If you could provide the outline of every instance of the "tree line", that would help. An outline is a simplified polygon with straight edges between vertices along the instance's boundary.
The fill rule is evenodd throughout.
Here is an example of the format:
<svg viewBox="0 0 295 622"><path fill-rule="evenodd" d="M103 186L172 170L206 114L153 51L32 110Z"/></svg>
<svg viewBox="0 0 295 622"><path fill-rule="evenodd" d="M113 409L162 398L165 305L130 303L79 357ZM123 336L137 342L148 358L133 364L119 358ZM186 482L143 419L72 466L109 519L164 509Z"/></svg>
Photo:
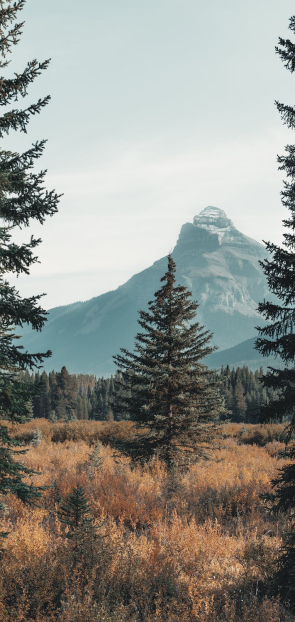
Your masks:
<svg viewBox="0 0 295 622"><path fill-rule="evenodd" d="M19 373L19 380L31 388L31 400L30 404L31 414L34 418L46 418L52 421L63 420L68 421L77 419L82 420L90 420L112 421L114 417L111 406L115 391L115 377L97 379L94 375L70 374L64 365L60 372L43 372L31 373L27 370Z"/></svg>
<svg viewBox="0 0 295 622"><path fill-rule="evenodd" d="M80 374L70 374L64 365L60 372L20 372L19 379L32 388L31 413L34 418L45 418L53 421L62 420L93 420L106 421L121 420L129 418L126 411L113 412L117 394L120 389L118 385L118 374L107 378L102 377L97 379L94 375ZM246 366L234 368L227 366L218 371L211 372L216 381L224 400L227 420L242 423L258 423L261 406L271 403L277 396L277 392L271 387L265 387L262 382L263 369L252 371Z"/></svg>

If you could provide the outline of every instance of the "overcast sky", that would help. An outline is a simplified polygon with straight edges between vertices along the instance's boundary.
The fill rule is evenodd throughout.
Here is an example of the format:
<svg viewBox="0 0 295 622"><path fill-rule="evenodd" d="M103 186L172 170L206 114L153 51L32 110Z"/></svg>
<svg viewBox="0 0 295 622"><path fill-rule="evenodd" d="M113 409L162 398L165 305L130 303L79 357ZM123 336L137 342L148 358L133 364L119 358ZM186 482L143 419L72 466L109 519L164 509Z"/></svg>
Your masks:
<svg viewBox="0 0 295 622"><path fill-rule="evenodd" d="M26 240L32 232L44 239L39 251L40 264L32 268L31 276L18 279L18 287L23 295L48 292L42 303L47 308L93 297L116 287L169 252L174 247L182 224L189 221L207 205L215 205L223 209L241 231L257 240L281 241L281 219L287 215L279 202L283 174L277 170L276 155L283 153L285 144L294 142L294 135L282 125L273 100L294 104L295 78L284 67L274 50L279 36L293 38L287 27L295 6L290 0L114 0L28 0L22 18L26 21L23 37L11 56L10 70L20 71L28 60L52 57L50 68L32 86L28 100L33 100L49 93L53 100L38 118L33 118L27 135L12 135L4 142L8 149L21 151L38 139L49 138L40 168L48 168L47 187L64 193L58 214L43 225L22 232L18 239Z"/></svg>

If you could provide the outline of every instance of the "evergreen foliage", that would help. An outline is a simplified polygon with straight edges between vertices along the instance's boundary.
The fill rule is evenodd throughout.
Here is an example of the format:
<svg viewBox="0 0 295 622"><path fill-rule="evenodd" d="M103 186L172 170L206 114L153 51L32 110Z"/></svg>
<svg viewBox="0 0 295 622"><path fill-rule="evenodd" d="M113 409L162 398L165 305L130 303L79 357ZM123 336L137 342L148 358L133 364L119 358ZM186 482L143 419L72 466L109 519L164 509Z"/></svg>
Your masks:
<svg viewBox="0 0 295 622"><path fill-rule="evenodd" d="M295 423L295 335L294 330L295 308L295 289L294 285L295 247L295 147L289 144L285 149L285 155L278 157L279 169L285 171L287 179L284 183L284 188L281 193L282 203L290 212L289 218L283 221L283 225L289 230L285 233L283 247L278 246L270 242L265 244L272 257L261 262L270 289L279 299L278 303L270 302L265 300L259 304L259 311L269 323L262 327L257 327L260 335L256 341L256 347L264 356L273 355L279 355L285 363L285 369L277 369L270 367L262 380L265 387L271 387L277 391L277 399L261 409L262 420L278 419L282 420L287 416L291 419L293 427ZM286 68L293 72L295 68L295 48L291 41L279 38L279 46L275 49L284 62ZM276 101L277 107L285 124L290 128L295 128L295 109ZM290 29L295 32L295 18L290 19Z"/></svg>
<svg viewBox="0 0 295 622"><path fill-rule="evenodd" d="M279 355L286 365L284 369L269 368L267 374L263 376L264 387L271 387L277 391L277 399L261 409L263 420L289 420L290 438L295 429L295 334L294 330L295 312L295 196L295 145L286 145L284 156L278 156L279 169L285 171L287 179L284 183L284 188L281 193L282 203L290 212L289 217L282 222L287 231L284 235L283 247L268 242L266 246L271 255L271 259L266 259L262 264L270 289L279 299L278 303L265 301L259 305L259 311L270 323L262 328L258 328L260 335L256 342L256 347L264 355ZM280 568L277 578L277 583L281 591L295 607L295 584L294 579L295 557L294 521L295 503L295 448L291 446L287 451L291 462L281 470L278 478L272 483L277 486L274 497L274 508L290 513L291 529L285 536L283 553L280 562ZM293 74L295 68L295 45L288 39L279 38L279 46L275 47L286 68ZM295 108L277 101L276 105L283 121L290 129L295 129ZM295 34L295 15L290 20L290 28Z"/></svg>
<svg viewBox="0 0 295 622"><path fill-rule="evenodd" d="M10 285L6 277L7 273L20 274L29 274L30 266L38 260L35 250L41 240L31 236L29 241L19 244L11 240L14 228L26 229L34 219L42 224L47 216L51 216L56 212L59 198L55 191L48 192L44 188L45 171L33 172L34 163L42 156L46 141L35 142L25 153L14 153L4 149L0 149L0 398L0 417L15 422L21 422L31 415L30 401L31 391L29 386L20 381L18 372L27 368L33 370L51 353L29 353L16 343L20 336L16 331L25 324L30 324L34 330L41 330L46 318L46 313L39 304L41 295L22 298L16 288ZM25 98L30 84L48 67L49 61L40 62L33 60L27 64L23 71L10 77L1 77L0 98L3 113L0 117L0 138L14 130L25 132L31 116L40 113L49 100L48 96L41 99L25 108L10 108L11 104ZM0 425L0 488L2 495L12 491L23 500L29 500L40 493L38 489L24 483L23 475L31 473L22 464L14 459L13 442L10 438L6 426ZM8 0L0 0L0 70L6 70L8 66L7 55L18 42L22 31L23 23L17 22L19 12L24 8L25 0L19 0L13 3Z"/></svg>
<svg viewBox="0 0 295 622"><path fill-rule="evenodd" d="M89 388L89 399L90 403L89 416L90 419L101 420L109 420L110 412L112 408L112 402L115 391L115 384L114 379L111 375L111 377L106 379L100 377L96 382L93 391ZM128 418L123 415L122 418Z"/></svg>
<svg viewBox="0 0 295 622"><path fill-rule="evenodd" d="M68 420L75 418L75 412L77 408L77 392L75 376L69 374L65 366L63 366L60 372L56 374L53 395L53 408L58 418Z"/></svg>
<svg viewBox="0 0 295 622"><path fill-rule="evenodd" d="M258 423L260 409L262 405L266 405L276 399L276 391L271 387L264 387L261 382L261 378L263 375L263 368L254 372L245 366L241 368L233 369L227 366L221 369L217 376L219 380L221 394L224 396L227 415L227 420L237 422L254 423Z"/></svg>
<svg viewBox="0 0 295 622"><path fill-rule="evenodd" d="M86 529L92 523L91 512L89 504L82 486L78 485L73 487L70 493L61 504L58 515L61 522L65 524L69 529L68 536L70 539L76 530L81 530Z"/></svg>
<svg viewBox="0 0 295 622"><path fill-rule="evenodd" d="M68 419L62 412L61 403L65 403L67 395L72 403L69 418L100 420L109 420L112 416L112 405L116 397L117 392L125 391L122 376L97 379L93 376L81 374L77 375L69 374L66 369L63 373L63 378L69 378L69 383L59 384L60 372L52 372L48 374L44 371L40 376L39 372L30 374L28 372L19 374L22 382L31 385L33 392L32 401L33 407L32 411L35 418ZM271 387L263 387L260 381L263 372L262 368L254 372L247 367L232 369L227 366L219 371L211 371L212 377L219 383L220 391L225 400L227 419L237 422L257 423L260 406L275 399L276 393ZM126 411L118 410L116 414L116 420L126 420L129 416Z"/></svg>
<svg viewBox="0 0 295 622"><path fill-rule="evenodd" d="M44 370L43 374L26 372L19 374L22 382L30 385L33 391L32 401L34 418L45 418L54 421L65 418L81 420L85 419L107 421L111 420L113 415L116 421L129 419L129 413L122 408L113 413L113 406L117 393L127 391L121 374L108 378L96 378L92 375L82 374L76 375L63 373L63 377L70 377L70 383L59 384L60 372L51 371L48 375ZM276 391L270 387L264 387L260 381L263 372L262 368L254 372L247 367L232 369L228 365L219 371L211 371L212 377L218 382L221 394L224 398L226 410L226 419L234 422L257 423L261 405L268 403L276 398ZM71 406L68 417L62 413L61 402L65 404L67 396L63 394L64 390L70 396Z"/></svg>
<svg viewBox="0 0 295 622"><path fill-rule="evenodd" d="M112 402L115 391L114 377L96 379L94 375L80 374L76 375L68 373L65 366L60 372L51 371L48 375L44 370L41 375L38 373L20 372L19 377L22 383L29 385L32 395L33 416L36 418L44 418L56 421L61 419L66 420L78 419L83 420L91 419L104 421L112 419ZM127 418L124 412L120 418Z"/></svg>
<svg viewBox="0 0 295 622"><path fill-rule="evenodd" d="M0 424L0 496L6 496L9 492L15 495L24 502L31 502L40 497L44 488L40 487L36 487L31 484L27 484L23 478L28 475L33 474L33 471L25 466L19 461L14 458L15 454L21 454L24 452L14 449L18 444L9 434L6 426ZM0 508L2 507L0 503Z"/></svg>
<svg viewBox="0 0 295 622"><path fill-rule="evenodd" d="M185 287L175 284L176 265L171 255L168 255L168 270L161 280L163 284L160 290L155 293L155 299L149 303L149 311L139 311L139 323L144 332L138 333L135 339L134 353L124 349L114 359L122 375L123 383L119 378L117 382L124 390L116 395L115 410L128 412L140 431L137 437L123 448L136 461L144 461L155 455L159 456L166 464L169 470L179 466L183 467L206 454L206 450L212 442L216 432L216 423L223 409L222 400L211 373L201 360L215 350L209 344L212 335L197 322L193 322L198 307L197 303L190 300L191 294Z"/></svg>
<svg viewBox="0 0 295 622"><path fill-rule="evenodd" d="M75 485L72 489L68 496L61 502L58 514L59 519L67 528L66 537L72 540L76 549L79 549L88 534L93 531L93 520L90 506L83 488L81 485Z"/></svg>

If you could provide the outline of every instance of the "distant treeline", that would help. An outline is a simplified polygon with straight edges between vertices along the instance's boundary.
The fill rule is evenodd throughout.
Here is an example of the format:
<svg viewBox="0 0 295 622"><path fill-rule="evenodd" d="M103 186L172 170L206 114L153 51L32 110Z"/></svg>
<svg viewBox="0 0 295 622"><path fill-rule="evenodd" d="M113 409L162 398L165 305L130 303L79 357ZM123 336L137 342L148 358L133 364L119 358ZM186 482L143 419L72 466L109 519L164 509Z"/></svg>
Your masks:
<svg viewBox="0 0 295 622"><path fill-rule="evenodd" d="M65 366L58 372L53 371L48 374L46 372L31 374L27 372L20 374L20 379L32 385L34 389L32 401L32 412L33 416L38 418L43 417L54 421L62 419L67 420L81 419L108 420L113 421L113 416L111 405L111 401L114 394L114 377L97 379L92 375L77 374L77 375L69 374Z"/></svg>
<svg viewBox="0 0 295 622"><path fill-rule="evenodd" d="M108 378L97 378L92 375L77 374L77 375L69 374L65 366L58 372L53 371L48 374L46 372L31 374L27 372L20 374L20 379L34 387L34 395L32 401L32 415L37 418L43 417L52 421L59 420L89 419L93 420L114 421L112 405L117 391L116 376ZM263 373L263 369L253 372L247 367L232 369L228 366L217 372L211 372L219 379L221 393L223 394L228 412L228 419L235 422L254 423L258 421L259 407L264 403L268 403L276 397L273 390L264 388L259 380ZM121 420L126 419L126 413L116 415L115 420Z"/></svg>
<svg viewBox="0 0 295 622"><path fill-rule="evenodd" d="M262 404L267 404L276 398L276 394L272 388L264 388L260 380L263 374L263 368L254 372L250 370L247 366L231 369L227 366L221 369L217 376L220 381L220 389L224 397L226 407L230 414L228 417L231 421L236 422L257 423L259 418L259 409Z"/></svg>

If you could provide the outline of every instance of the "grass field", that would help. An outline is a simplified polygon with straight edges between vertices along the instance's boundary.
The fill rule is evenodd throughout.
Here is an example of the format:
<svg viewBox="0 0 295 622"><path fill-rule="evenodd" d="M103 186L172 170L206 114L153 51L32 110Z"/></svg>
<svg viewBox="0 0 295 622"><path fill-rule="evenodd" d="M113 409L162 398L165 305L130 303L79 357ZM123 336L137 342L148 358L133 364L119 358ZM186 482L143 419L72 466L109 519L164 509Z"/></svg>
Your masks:
<svg viewBox="0 0 295 622"><path fill-rule="evenodd" d="M290 622L295 620L275 595L271 582L275 569L283 531L288 527L284 516L271 516L260 495L271 490L270 482L285 461L279 454L283 448L283 426L244 426L236 424L224 424L219 446L214 449L210 460L200 462L177 480L172 493L164 466L156 461L143 468L131 468L127 459L114 454L108 442L117 436L123 437L132 434L132 423L71 422L53 424L44 420L35 420L12 429L12 434L24 443L23 462L39 474L32 479L36 485L47 487L38 507L27 507L13 497L8 496L0 530L8 532L0 567L0 622L116 622L124 621L265 622ZM90 503L94 519L94 530L85 538L79 560L58 516L59 503L77 483L82 484Z"/></svg>

